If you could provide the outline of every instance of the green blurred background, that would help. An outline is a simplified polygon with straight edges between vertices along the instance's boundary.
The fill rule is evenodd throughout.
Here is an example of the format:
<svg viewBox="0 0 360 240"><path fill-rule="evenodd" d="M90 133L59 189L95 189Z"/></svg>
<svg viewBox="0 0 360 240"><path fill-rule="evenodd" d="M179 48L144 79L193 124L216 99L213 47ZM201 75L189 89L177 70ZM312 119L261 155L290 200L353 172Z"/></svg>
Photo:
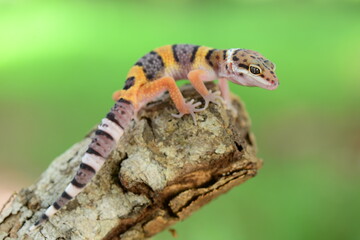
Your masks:
<svg viewBox="0 0 360 240"><path fill-rule="evenodd" d="M155 47L176 43L189 43L221 48L249 48L260 52L276 63L281 86L275 91L231 85L231 89L244 100L251 117L259 148L259 156L264 159L264 165L257 177L220 197L175 227L180 239L242 239L246 240L281 239L360 239L360 64L360 1L272 1L268 0L246 1L229 0L213 1L129 1L0 1L0 194L3 202L10 192L33 183L53 159L82 138L104 115L112 105L111 94L122 87L127 71L137 59ZM170 232L163 232L154 239L172 239Z"/></svg>

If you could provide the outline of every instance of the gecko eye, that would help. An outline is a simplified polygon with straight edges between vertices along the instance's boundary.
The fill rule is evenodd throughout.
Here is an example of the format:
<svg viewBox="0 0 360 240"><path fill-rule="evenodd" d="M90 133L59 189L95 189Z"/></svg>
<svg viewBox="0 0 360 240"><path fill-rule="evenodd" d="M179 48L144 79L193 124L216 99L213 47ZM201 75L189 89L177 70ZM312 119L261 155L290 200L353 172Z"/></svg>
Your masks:
<svg viewBox="0 0 360 240"><path fill-rule="evenodd" d="M260 70L262 69L255 65L250 65L249 70L251 73L256 74L256 75L261 74L262 71Z"/></svg>

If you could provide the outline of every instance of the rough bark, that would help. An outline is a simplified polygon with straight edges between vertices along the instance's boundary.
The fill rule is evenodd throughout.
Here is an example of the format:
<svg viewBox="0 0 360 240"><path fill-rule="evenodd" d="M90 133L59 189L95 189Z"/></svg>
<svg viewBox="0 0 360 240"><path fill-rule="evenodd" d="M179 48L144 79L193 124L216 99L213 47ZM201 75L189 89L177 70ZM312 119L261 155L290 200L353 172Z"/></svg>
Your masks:
<svg viewBox="0 0 360 240"><path fill-rule="evenodd" d="M72 178L90 141L89 136L73 146L63 154L54 160L36 183L14 195L0 215L0 239L116 239L146 239L187 217L202 206L237 185L256 175L262 161L256 157L256 149L253 135L250 131L250 121L242 103L237 99L233 99L234 108L239 112L236 117L221 104L211 104L207 110L197 114L198 125L194 125L190 116L186 116L181 119L172 118L170 113L177 113L167 95L164 95L161 99L148 105L139 115L139 121L128 130L102 169L85 190L39 229L30 233L29 228L46 208L56 199ZM181 89L187 98L202 99L191 87L186 86ZM212 83L209 88L217 89Z"/></svg>

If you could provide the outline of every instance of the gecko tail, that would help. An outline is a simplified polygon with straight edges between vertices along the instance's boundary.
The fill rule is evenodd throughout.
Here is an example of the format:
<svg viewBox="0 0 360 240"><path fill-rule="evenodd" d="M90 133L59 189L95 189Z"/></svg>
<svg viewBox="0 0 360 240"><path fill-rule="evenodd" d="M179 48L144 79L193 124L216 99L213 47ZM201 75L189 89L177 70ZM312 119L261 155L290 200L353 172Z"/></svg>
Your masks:
<svg viewBox="0 0 360 240"><path fill-rule="evenodd" d="M30 232L34 231L39 228L42 223L48 220L48 216L44 213L43 213L40 218L40 219L35 222L29 229Z"/></svg>
<svg viewBox="0 0 360 240"><path fill-rule="evenodd" d="M119 140L130 123L133 118L134 120L134 107L132 103L122 98L117 101L112 109L102 121L95 132L95 134L86 152L83 156L80 166L70 184L66 188L58 199L42 214L40 218L29 230L32 231L38 228L41 224L45 222L58 211L81 192L101 168L110 154L115 148Z"/></svg>

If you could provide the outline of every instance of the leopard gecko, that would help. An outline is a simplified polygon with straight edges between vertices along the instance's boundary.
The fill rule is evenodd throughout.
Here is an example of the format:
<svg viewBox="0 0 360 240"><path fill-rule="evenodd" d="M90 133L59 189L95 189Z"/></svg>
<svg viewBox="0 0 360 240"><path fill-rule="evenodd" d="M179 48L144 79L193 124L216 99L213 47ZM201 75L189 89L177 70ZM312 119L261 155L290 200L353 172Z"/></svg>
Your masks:
<svg viewBox="0 0 360 240"><path fill-rule="evenodd" d="M167 91L175 105L179 114L172 114L176 119L190 113L196 125L196 118L195 113L205 110L212 101L223 100L231 109L231 102L228 81L245 86L255 86L270 90L277 89L279 82L275 74L275 65L259 53L251 50L234 48L223 50L202 46L186 44L177 44L160 47L150 52L138 60L131 68L127 76L124 88L114 93L113 98L116 102L111 110L102 121L98 127L86 152L82 157L82 161L75 176L57 200L41 215L39 219L30 229L34 229L46 221L82 191L100 169L139 110L149 102ZM188 79L192 85L205 101L203 108L198 108L202 103L191 100L186 102L175 81L180 79ZM220 97L219 92L212 92L207 89L204 82L215 80L219 78L219 86L222 96Z"/></svg>

